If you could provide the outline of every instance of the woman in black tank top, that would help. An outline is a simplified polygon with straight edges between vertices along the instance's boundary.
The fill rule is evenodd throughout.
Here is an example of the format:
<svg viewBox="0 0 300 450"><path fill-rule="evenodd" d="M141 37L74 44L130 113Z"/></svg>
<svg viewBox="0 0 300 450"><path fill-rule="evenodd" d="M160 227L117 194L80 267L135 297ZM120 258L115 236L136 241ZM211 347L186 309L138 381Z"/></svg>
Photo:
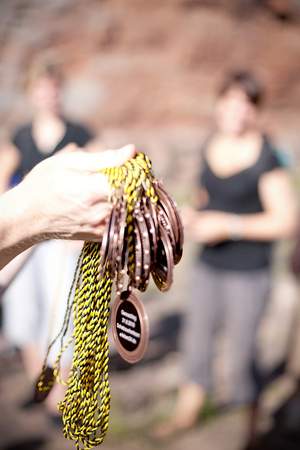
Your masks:
<svg viewBox="0 0 300 450"><path fill-rule="evenodd" d="M270 141L258 128L258 109L260 105L262 92L256 80L249 73L234 73L226 79L221 89L216 109L216 130L205 143L202 152L202 161L198 193L198 209L186 212L186 235L192 237L201 247L191 283L191 296L186 317L182 352L185 380L180 390L175 411L169 422L156 429L156 436L166 436L179 429L188 428L196 422L207 395L212 390L212 369L215 333L220 324L224 325L227 335L230 382L229 387L231 402L238 404L252 402L255 392L250 373L250 365L254 355L256 331L262 316L269 291L270 281L271 247L273 241L291 236L296 224L296 204L291 188L289 177Z"/></svg>
<svg viewBox="0 0 300 450"><path fill-rule="evenodd" d="M270 266L272 241L275 237L271 236L272 240L268 240L267 236L259 241L259 234L256 239L243 239L243 216L258 214L264 213L264 207L259 190L261 178L266 174L282 167L277 155L267 137L262 136L262 140L256 160L249 166L229 176L218 176L211 167L206 157L209 150L209 143L203 150L203 163L200 178L200 188L205 189L208 199L207 203L203 206L202 211L219 211L228 214L228 239L213 243L209 245L204 242L200 255L200 259L207 264L216 268L241 271L254 270ZM233 214L233 227L235 219L240 227L240 236L234 236L235 230L230 230L231 222L230 214Z"/></svg>
<svg viewBox="0 0 300 450"><path fill-rule="evenodd" d="M27 92L32 111L32 118L31 122L20 126L14 132L11 138L11 142L1 149L1 155L4 155L4 167L1 167L0 176L0 193L8 188L11 183L15 184L19 181L36 165L46 158L53 155L67 145L73 143L80 147L84 147L93 139L93 135L87 127L67 120L62 113L61 101L62 83L62 77L57 65L47 61L34 64L29 73L27 83Z"/></svg>

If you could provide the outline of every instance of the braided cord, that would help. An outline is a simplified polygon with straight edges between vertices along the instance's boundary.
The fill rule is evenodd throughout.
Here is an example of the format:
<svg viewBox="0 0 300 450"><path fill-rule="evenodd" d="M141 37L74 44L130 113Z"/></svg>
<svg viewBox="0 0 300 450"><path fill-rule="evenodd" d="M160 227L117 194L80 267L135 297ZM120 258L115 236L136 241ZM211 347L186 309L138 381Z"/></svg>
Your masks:
<svg viewBox="0 0 300 450"><path fill-rule="evenodd" d="M105 261L101 261L99 243L85 242L78 262L69 296L67 309L63 325L59 334L49 347L47 357L56 339L61 339L61 347L54 366L54 374L57 381L63 383L60 374L60 362L65 349L74 341L72 367L66 383L67 387L64 399L58 406L62 416L65 437L75 442L77 449L89 450L103 442L108 428L110 405L110 394L108 370L109 358L108 327L112 289L114 278ZM106 175L113 190L112 203L123 202L126 208L127 269L129 275L135 271L134 245L134 211L136 206L141 199L142 192L154 203L158 202L153 183L153 176L151 170L151 161L142 153L138 153L136 157L117 168L109 168L102 171ZM52 387L46 382L44 374L46 361L37 385L40 390L48 390ZM73 311L74 330L71 338L64 344L64 338L69 327L71 311ZM74 291L74 297L71 303L71 297Z"/></svg>

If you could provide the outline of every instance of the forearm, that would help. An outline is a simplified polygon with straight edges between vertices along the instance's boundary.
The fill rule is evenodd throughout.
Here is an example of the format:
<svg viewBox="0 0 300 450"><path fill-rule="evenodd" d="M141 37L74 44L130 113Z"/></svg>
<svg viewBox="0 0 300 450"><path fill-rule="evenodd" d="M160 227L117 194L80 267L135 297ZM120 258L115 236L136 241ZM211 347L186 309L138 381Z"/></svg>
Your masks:
<svg viewBox="0 0 300 450"><path fill-rule="evenodd" d="M288 238L292 238L296 230L298 219L298 204L292 187L289 173L285 170L279 169L263 175L259 183L259 193L264 212L242 216L241 217L244 239L255 240L269 241Z"/></svg>
<svg viewBox="0 0 300 450"><path fill-rule="evenodd" d="M18 150L11 144L6 144L5 146L0 148L0 165L1 169L0 178L0 194L4 193L9 187L11 178L16 171L20 163L20 154Z"/></svg>
<svg viewBox="0 0 300 450"><path fill-rule="evenodd" d="M22 183L20 185L0 196L0 270L16 256L36 243L42 241L43 224L42 220L34 213L26 195Z"/></svg>
<svg viewBox="0 0 300 450"><path fill-rule="evenodd" d="M229 225L229 234L233 235L235 233L243 239L247 240L270 241L284 239L293 237L296 230L297 222L297 217L296 213L286 211L285 215L274 214L270 212L264 212L255 214L231 216L228 221Z"/></svg>
<svg viewBox="0 0 300 450"><path fill-rule="evenodd" d="M11 174L2 173L0 176L0 195L5 192L6 192L9 187L9 182ZM0 164L1 166L1 162L0 160Z"/></svg>

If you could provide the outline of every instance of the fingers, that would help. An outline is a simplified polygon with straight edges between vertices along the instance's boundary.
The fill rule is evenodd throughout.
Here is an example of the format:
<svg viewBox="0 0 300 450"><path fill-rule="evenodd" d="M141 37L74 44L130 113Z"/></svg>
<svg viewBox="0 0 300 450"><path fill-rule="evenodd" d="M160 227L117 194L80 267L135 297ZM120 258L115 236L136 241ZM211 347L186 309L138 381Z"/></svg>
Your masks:
<svg viewBox="0 0 300 450"><path fill-rule="evenodd" d="M128 159L132 158L136 154L136 150L134 145L133 144L129 144L121 148L121 149L104 152L102 154L102 158L101 164L103 164L102 168L119 166L125 163Z"/></svg>
<svg viewBox="0 0 300 450"><path fill-rule="evenodd" d="M88 219L88 226L93 228L97 228L99 226L105 225L107 221L109 216L110 216L113 205L110 203L105 203L101 202L101 203L96 204L91 208Z"/></svg>
<svg viewBox="0 0 300 450"><path fill-rule="evenodd" d="M99 170L109 167L116 167L121 165L125 163L126 161L134 156L136 152L135 145L130 144L117 150L108 150L99 154L97 160L98 171ZM96 154L93 155L96 156Z"/></svg>
<svg viewBox="0 0 300 450"><path fill-rule="evenodd" d="M103 169L110 167L116 167L121 165L134 156L136 152L135 146L130 144L117 150L109 150L102 152L89 153L81 152L79 157L80 159L80 167L83 171L84 170L91 172L98 172Z"/></svg>
<svg viewBox="0 0 300 450"><path fill-rule="evenodd" d="M181 216L183 221L183 225L186 227L188 227L194 224L195 220L196 222L199 216L199 213L190 207L186 206L187 207L182 208L181 212Z"/></svg>
<svg viewBox="0 0 300 450"><path fill-rule="evenodd" d="M64 238L75 240L96 241L100 241L107 227L112 208L112 204L102 202L95 205L89 209L88 213L82 221L82 223L77 225L75 230L68 236L64 236Z"/></svg>
<svg viewBox="0 0 300 450"><path fill-rule="evenodd" d="M101 241L105 230L105 227L106 226L102 225L86 231L79 232L69 237L68 238L68 239L73 240L96 242L97 242Z"/></svg>
<svg viewBox="0 0 300 450"><path fill-rule="evenodd" d="M100 201L109 197L112 191L107 178L104 174L97 172L85 176L85 184L83 189L87 192L88 196L90 199L90 204L91 206Z"/></svg>
<svg viewBox="0 0 300 450"><path fill-rule="evenodd" d="M59 154L72 153L72 152L80 150L79 149L79 148L76 144L72 143L70 143L61 150L58 152L56 153Z"/></svg>

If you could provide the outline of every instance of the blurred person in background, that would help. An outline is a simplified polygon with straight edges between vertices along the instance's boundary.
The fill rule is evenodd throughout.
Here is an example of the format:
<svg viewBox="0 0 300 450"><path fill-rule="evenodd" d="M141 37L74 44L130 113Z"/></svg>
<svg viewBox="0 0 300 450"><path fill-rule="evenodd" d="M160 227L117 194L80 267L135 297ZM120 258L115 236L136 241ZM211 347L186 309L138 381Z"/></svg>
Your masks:
<svg viewBox="0 0 300 450"><path fill-rule="evenodd" d="M188 429L196 423L208 395L212 389L212 369L216 333L222 324L227 335L229 376L231 388L230 397L233 405L251 404L256 394L250 368L254 358L257 330L263 315L270 292L271 278L271 257L272 243L277 240L291 237L296 227L297 209L288 171L283 167L272 143L259 126L259 111L263 96L262 87L249 72L236 72L229 75L222 84L217 101L215 118L216 126L204 144L202 151L202 161L197 198L197 209L185 212L186 234L201 245L191 280L191 295L188 302L182 345L182 363L186 378L180 389L175 409L169 421L158 426L154 433L158 437L166 437L178 430Z"/></svg>
<svg viewBox="0 0 300 450"><path fill-rule="evenodd" d="M25 370L33 382L41 369L47 346L58 331L62 323L69 289L73 275L79 250L77 244L60 241L50 241L34 247L21 269L5 293L3 307L3 333L9 343L21 349ZM26 83L26 89L32 112L32 119L30 123L21 126L15 130L10 143L0 150L0 192L5 191L11 183L21 179L37 164L60 150L72 142L82 148L93 138L92 133L86 127L67 120L62 113L61 99L63 79L59 66L54 62L42 58L33 64L29 71ZM59 422L56 404L63 394L64 387L56 386L47 399L47 408L52 419ZM64 372L67 377L71 357L70 353L65 360ZM21 405L26 408L35 403L32 396ZM58 347L53 351L53 356L57 353Z"/></svg>

